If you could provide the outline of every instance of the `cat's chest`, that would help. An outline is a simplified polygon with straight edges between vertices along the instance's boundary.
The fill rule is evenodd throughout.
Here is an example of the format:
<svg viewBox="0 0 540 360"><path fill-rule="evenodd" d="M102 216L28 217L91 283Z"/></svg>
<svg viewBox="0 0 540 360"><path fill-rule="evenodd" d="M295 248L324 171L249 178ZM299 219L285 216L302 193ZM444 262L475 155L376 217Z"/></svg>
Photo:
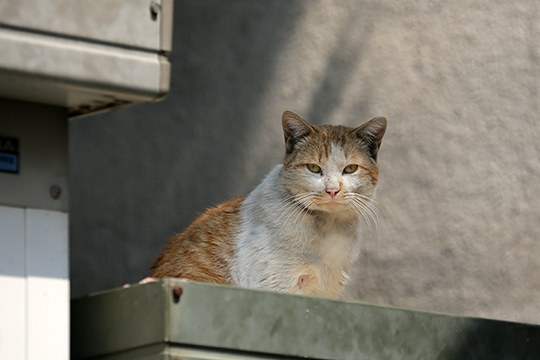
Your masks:
<svg viewBox="0 0 540 360"><path fill-rule="evenodd" d="M348 272L349 268L354 261L358 252L356 248L357 243L355 233L350 228L338 227L328 227L324 229L318 228L314 228L310 231L306 231L299 237L304 237L301 241L303 246L300 246L298 255L303 258L301 262L305 266L316 268L320 276L327 276L332 278L341 277L341 274Z"/></svg>
<svg viewBox="0 0 540 360"><path fill-rule="evenodd" d="M311 252L315 254L318 259L318 263L327 267L339 267L344 265L349 262L351 255L353 241L352 236L350 233L336 231L324 234L322 234L311 241Z"/></svg>
<svg viewBox="0 0 540 360"><path fill-rule="evenodd" d="M301 293L323 296L329 296L334 297L339 296L343 287L348 280L350 268L356 257L355 240L352 234L343 232L335 232L324 235L312 240L309 248L305 254L308 255L303 260L293 275L294 279L298 278L298 288Z"/></svg>

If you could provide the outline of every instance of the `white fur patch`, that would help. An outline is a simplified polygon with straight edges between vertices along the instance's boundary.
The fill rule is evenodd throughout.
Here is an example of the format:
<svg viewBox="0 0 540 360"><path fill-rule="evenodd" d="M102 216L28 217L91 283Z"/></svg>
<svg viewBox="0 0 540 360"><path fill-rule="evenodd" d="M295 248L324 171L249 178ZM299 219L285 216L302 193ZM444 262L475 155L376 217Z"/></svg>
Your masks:
<svg viewBox="0 0 540 360"><path fill-rule="evenodd" d="M357 219L351 219L349 223L344 223L342 219L321 219L312 214L303 213L289 198L290 196L282 184L281 177L282 165L277 165L263 181L245 200L241 210L242 230L235 240L235 257L231 265L231 269L234 282L240 286L323 296L338 297L348 278L347 274L358 255ZM337 163L330 176L335 174L344 161L344 155L337 150L332 152L333 159L328 162ZM305 281L299 287L299 280L302 275ZM332 218L332 215L321 214Z"/></svg>

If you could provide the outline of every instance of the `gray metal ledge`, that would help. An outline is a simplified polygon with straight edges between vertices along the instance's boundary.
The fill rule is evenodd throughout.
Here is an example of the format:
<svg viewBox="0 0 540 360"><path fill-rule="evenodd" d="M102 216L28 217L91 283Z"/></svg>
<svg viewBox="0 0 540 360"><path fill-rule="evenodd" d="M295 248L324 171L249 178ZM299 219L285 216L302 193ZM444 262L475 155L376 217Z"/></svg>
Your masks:
<svg viewBox="0 0 540 360"><path fill-rule="evenodd" d="M348 302L204 284L175 279L166 279L155 283L114 290L72 300L72 359L94 358L111 359L262 359L301 358L324 359L540 359L540 326L474 318L467 318Z"/></svg>

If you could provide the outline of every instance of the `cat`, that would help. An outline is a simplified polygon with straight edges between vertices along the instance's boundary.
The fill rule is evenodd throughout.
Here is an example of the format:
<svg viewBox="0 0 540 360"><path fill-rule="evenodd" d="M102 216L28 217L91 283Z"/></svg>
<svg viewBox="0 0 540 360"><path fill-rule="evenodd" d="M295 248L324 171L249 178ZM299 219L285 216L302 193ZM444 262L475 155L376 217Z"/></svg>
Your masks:
<svg viewBox="0 0 540 360"><path fill-rule="evenodd" d="M285 157L248 196L235 199L207 210L182 232L172 237L152 267L152 278L179 277L199 281L300 294L337 298L341 296L359 252L361 230L378 218L373 198L378 178L377 156L387 124L386 118L377 117L356 128L330 125L312 125L293 112L285 111L281 117L285 141Z"/></svg>

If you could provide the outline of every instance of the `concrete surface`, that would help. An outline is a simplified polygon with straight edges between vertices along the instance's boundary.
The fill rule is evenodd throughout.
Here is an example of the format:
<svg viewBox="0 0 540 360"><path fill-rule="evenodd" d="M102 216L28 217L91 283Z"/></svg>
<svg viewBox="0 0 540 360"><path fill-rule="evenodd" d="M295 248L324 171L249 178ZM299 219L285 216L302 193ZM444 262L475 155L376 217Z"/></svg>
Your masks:
<svg viewBox="0 0 540 360"><path fill-rule="evenodd" d="M140 106L71 123L71 249L72 295L79 295L143 278L168 236L181 229L207 207L250 191L283 155L280 115L284 109L295 110L314 122L358 124L377 114L389 118L389 126L380 154L381 179L378 196L385 219L377 239L366 241L351 294L367 302L518 321L540 323L540 226L540 125L537 120L540 107L540 4L534 0L500 1L328 1L176 0L171 92L161 104Z"/></svg>

